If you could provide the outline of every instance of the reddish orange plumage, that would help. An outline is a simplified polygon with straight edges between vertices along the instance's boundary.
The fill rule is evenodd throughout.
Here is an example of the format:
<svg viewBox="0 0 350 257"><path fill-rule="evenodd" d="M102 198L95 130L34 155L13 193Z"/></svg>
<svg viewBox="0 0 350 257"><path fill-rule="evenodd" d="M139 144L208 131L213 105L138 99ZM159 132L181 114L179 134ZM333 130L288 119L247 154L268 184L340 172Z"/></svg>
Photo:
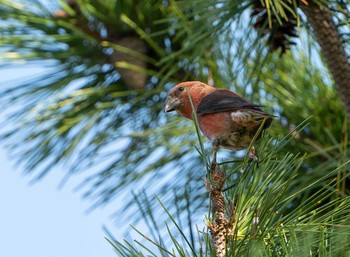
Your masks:
<svg viewBox="0 0 350 257"><path fill-rule="evenodd" d="M190 81L181 83L172 88L168 95L166 100L165 111L168 112L176 110L181 116L192 119L192 109L189 97L191 97L197 116L200 129L203 133L212 143L214 151L213 163L216 163L216 153L219 147L223 147L229 149L243 149L248 147L262 124L263 124L263 130L269 127L272 121L272 116L264 112L256 105L244 99L231 91L224 89L219 89L209 86L204 83L197 81ZM256 158L253 153L251 157Z"/></svg>

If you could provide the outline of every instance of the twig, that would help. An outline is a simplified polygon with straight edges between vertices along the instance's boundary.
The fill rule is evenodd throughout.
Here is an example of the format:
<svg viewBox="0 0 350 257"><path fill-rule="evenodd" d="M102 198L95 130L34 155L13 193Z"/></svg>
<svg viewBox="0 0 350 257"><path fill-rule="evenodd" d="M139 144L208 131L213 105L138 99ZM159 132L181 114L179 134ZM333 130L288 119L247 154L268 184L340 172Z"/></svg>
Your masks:
<svg viewBox="0 0 350 257"><path fill-rule="evenodd" d="M210 182L207 178L206 183L206 187L210 194L211 205L212 207L211 212L212 220L208 221L207 226L211 233L213 242L217 257L224 257L226 253L226 241L228 220L225 216L225 203L222 191L225 181L225 173L221 171L218 165L216 165L212 174L212 179Z"/></svg>

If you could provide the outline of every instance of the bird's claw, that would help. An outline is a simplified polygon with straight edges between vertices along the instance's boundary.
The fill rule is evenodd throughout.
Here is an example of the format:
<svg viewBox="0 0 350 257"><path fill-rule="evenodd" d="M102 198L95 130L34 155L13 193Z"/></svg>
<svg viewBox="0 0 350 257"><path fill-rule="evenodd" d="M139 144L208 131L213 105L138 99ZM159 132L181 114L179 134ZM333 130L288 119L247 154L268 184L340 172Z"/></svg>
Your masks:
<svg viewBox="0 0 350 257"><path fill-rule="evenodd" d="M217 160L213 160L211 163L211 169L210 167L211 172L213 172L217 169L215 168L218 167L218 165L216 161Z"/></svg>
<svg viewBox="0 0 350 257"><path fill-rule="evenodd" d="M254 146L252 146L249 151L249 155L250 159L257 163L258 166L259 164L259 160L255 153L255 149Z"/></svg>

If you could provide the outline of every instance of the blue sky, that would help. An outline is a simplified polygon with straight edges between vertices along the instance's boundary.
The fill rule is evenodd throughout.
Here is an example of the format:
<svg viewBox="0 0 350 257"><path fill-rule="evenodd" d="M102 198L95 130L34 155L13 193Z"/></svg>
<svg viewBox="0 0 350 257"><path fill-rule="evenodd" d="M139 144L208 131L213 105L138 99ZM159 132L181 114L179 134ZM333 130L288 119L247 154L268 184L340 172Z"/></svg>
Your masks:
<svg viewBox="0 0 350 257"><path fill-rule="evenodd" d="M89 205L89 201L82 201L79 194L72 192L75 180L71 181L62 189L58 191L57 186L61 178L57 172L53 172L47 176L44 180L33 185L30 185L30 181L28 177L23 177L20 170L13 167L15 164L7 159L5 151L1 147L0 152L1 173L0 171L0 201L1 205L0 220L0 256L5 257L18 257L22 256L31 257L93 257L102 256L107 257L118 256L104 238L104 234L102 230L102 225L107 225L110 230L114 233L115 227L112 223L109 217L110 211L105 209L98 209L88 215L85 212Z"/></svg>
<svg viewBox="0 0 350 257"><path fill-rule="evenodd" d="M112 247L104 238L102 226L106 225L111 232L121 240L122 235L118 235L110 217L113 208L98 209L87 215L86 211L91 203L81 199L79 193L74 193L73 189L81 180L73 177L62 189L58 190L58 186L63 176L63 172L55 169L39 183L31 184L30 178L22 175L23 169L14 167L18 166L14 161L7 159L9 155L0 143L0 202L1 206L0 217L0 257L7 257L91 257L102 256L106 257L117 256ZM19 68L14 68L0 69L0 76L2 86L36 75L43 71L38 67L33 68L26 66ZM0 115L0 120L6 120L3 111Z"/></svg>

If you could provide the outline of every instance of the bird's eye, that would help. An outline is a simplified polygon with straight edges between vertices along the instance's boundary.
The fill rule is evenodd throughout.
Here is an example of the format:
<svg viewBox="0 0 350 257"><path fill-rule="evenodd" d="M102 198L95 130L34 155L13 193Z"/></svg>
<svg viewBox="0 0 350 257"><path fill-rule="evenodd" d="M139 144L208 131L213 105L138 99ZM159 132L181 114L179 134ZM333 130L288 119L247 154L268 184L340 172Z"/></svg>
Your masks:
<svg viewBox="0 0 350 257"><path fill-rule="evenodd" d="M179 91L184 91L184 87L179 87Z"/></svg>

